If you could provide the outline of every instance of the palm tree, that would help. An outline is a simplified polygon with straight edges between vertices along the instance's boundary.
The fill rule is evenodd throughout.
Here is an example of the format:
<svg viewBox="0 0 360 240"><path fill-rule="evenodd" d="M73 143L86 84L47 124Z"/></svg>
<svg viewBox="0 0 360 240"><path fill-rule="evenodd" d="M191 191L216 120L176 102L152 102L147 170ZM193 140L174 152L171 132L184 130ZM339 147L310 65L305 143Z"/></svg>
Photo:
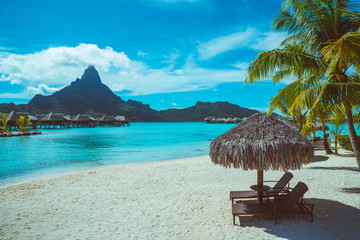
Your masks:
<svg viewBox="0 0 360 240"><path fill-rule="evenodd" d="M30 128L31 124L31 118L24 119L26 118L24 116L20 116L18 120L17 119L18 129L21 132L28 132Z"/></svg>
<svg viewBox="0 0 360 240"><path fill-rule="evenodd" d="M360 14L354 10L354 1L348 0L285 0L282 5L282 9L273 22L275 29L288 32L290 36L284 41L283 45L297 45L297 49L286 47L260 53L256 60L248 67L248 75L246 81L252 82L270 77L276 82L282 79L293 77L298 79L291 84L289 88L298 88L302 92L294 99L290 112L311 102L312 103L307 121L312 121L319 103L329 106L337 106L344 104L346 115L349 135L359 167L360 167L360 144L355 131L352 112L354 106L359 104L360 82L353 74L360 71L360 36L358 32L360 28ZM286 96L286 90L282 94Z"/></svg>
<svg viewBox="0 0 360 240"><path fill-rule="evenodd" d="M3 115L5 114L0 114L1 116L0 122L2 126L0 126L0 133L2 133L8 131L8 127L7 124L10 119L10 117L8 116Z"/></svg>
<svg viewBox="0 0 360 240"><path fill-rule="evenodd" d="M330 132L334 140L335 148L335 154L338 155L338 140L345 125L346 120L345 117L345 110L343 105L336 107L334 111L332 113L329 121L332 125L333 126Z"/></svg>
<svg viewBox="0 0 360 240"><path fill-rule="evenodd" d="M328 134L326 134L326 123L330 117L330 113L331 109L327 105L323 104L318 104L315 110L314 110L316 115L319 119L322 127L323 137L323 143L326 154L334 154L330 148L330 146L327 139L328 138Z"/></svg>

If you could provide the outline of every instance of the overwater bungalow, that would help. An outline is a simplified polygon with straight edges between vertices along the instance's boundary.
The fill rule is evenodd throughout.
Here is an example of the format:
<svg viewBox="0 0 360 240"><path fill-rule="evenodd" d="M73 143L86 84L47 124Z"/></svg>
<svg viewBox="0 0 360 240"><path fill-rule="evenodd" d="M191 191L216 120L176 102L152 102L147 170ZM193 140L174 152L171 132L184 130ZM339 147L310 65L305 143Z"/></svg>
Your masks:
<svg viewBox="0 0 360 240"><path fill-rule="evenodd" d="M213 116L209 116L205 118L204 117L204 122L209 123L214 119L216 118Z"/></svg>
<svg viewBox="0 0 360 240"><path fill-rule="evenodd" d="M90 115L80 114L73 116L66 115L61 113L55 113L51 112L47 114L39 114L35 116L30 114L26 112L17 112L13 111L9 113L1 113L6 116L10 116L10 120L8 122L8 126L11 130L15 130L18 128L17 121L21 115L25 117L25 119L30 118L32 119L31 123L31 129L44 128L56 128L85 127L108 126L122 126L126 125L129 126L129 122L124 116L120 116L104 115L97 119Z"/></svg>
<svg viewBox="0 0 360 240"><path fill-rule="evenodd" d="M50 112L50 113L39 119L39 123L38 123L40 128L66 128L70 127L71 123L71 118L69 115L65 115L60 113L54 113Z"/></svg>
<svg viewBox="0 0 360 240"><path fill-rule="evenodd" d="M94 127L96 126L98 121L94 118L89 115L83 115L79 114L72 118L71 117L72 123L72 127Z"/></svg>
<svg viewBox="0 0 360 240"><path fill-rule="evenodd" d="M22 116L26 119L25 120L30 117L32 119L29 114L30 113L24 112L19 112L11 111L11 112L7 114L3 114L6 116L11 118L9 120L7 124L7 125L11 130L15 130L19 127L18 126L17 122L20 116Z"/></svg>
<svg viewBox="0 0 360 240"><path fill-rule="evenodd" d="M125 116L116 116L115 118L119 123L120 121L120 125L125 125L129 126L130 125L129 121L125 119Z"/></svg>
<svg viewBox="0 0 360 240"><path fill-rule="evenodd" d="M99 126L118 126L120 125L119 121L117 121L115 117L111 115L103 115L103 116L98 118L97 121L98 119Z"/></svg>
<svg viewBox="0 0 360 240"><path fill-rule="evenodd" d="M242 121L242 119L240 118L217 118L213 116L209 116L205 118L204 117L204 122L209 123L238 123Z"/></svg>
<svg viewBox="0 0 360 240"><path fill-rule="evenodd" d="M31 115L27 115L28 118L31 118L31 128L36 129L39 123L39 119L35 116Z"/></svg>

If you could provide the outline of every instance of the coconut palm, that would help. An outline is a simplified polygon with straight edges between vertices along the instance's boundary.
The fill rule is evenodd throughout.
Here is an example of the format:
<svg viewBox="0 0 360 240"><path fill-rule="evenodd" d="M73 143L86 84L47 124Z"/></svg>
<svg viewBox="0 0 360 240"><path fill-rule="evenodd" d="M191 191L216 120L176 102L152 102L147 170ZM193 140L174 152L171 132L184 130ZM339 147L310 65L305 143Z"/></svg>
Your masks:
<svg viewBox="0 0 360 240"><path fill-rule="evenodd" d="M282 5L282 9L273 22L276 30L286 31L291 35L282 44L299 46L295 48L284 47L260 53L256 60L249 65L247 81L252 82L271 77L276 82L280 80L293 77L297 79L287 88L298 88L302 92L294 99L290 112L311 102L312 106L309 110L309 117L307 121L312 121L319 104L330 106L337 106L344 103L349 135L359 167L360 167L360 143L357 138L354 126L352 110L354 106L359 104L360 82L353 74L359 72L360 66L360 34L356 32L360 29L360 15L355 9L355 1L347 0L285 0ZM282 94L286 97L286 90Z"/></svg>
<svg viewBox="0 0 360 240"><path fill-rule="evenodd" d="M328 134L326 134L326 125L325 123L329 120L330 116L331 108L328 106L324 104L318 104L315 110L314 110L316 115L320 121L322 127L323 137L323 143L326 154L334 154L330 148L330 146L328 142Z"/></svg>
<svg viewBox="0 0 360 240"><path fill-rule="evenodd" d="M10 119L10 117L8 116L3 115L5 114L0 114L1 118L0 117L0 122L2 126L0 126L0 133L6 132L8 131L8 127L7 124Z"/></svg>
<svg viewBox="0 0 360 240"><path fill-rule="evenodd" d="M346 119L345 118L345 109L343 105L339 105L341 106L336 107L332 113L330 118L329 121L332 125L333 126L330 131L331 134L334 140L335 150L335 154L338 155L338 140L340 136L342 131L345 126Z"/></svg>
<svg viewBox="0 0 360 240"><path fill-rule="evenodd" d="M276 95L275 97L271 99L269 106L269 108L267 114L270 115L272 114L274 110L279 110L280 112L281 113L286 115L292 118L294 123L298 123L299 126L301 131L303 127L303 120L307 113L306 108L305 109L304 108L305 112L299 106L295 111L291 112L289 110L290 108L293 104L296 94L300 94L298 93L300 92L288 91L285 97L280 94ZM281 90L282 91L285 89Z"/></svg>
<svg viewBox="0 0 360 240"><path fill-rule="evenodd" d="M26 118L24 116L20 116L18 120L17 119L18 129L21 132L28 132L30 128L31 124L31 118L24 119Z"/></svg>

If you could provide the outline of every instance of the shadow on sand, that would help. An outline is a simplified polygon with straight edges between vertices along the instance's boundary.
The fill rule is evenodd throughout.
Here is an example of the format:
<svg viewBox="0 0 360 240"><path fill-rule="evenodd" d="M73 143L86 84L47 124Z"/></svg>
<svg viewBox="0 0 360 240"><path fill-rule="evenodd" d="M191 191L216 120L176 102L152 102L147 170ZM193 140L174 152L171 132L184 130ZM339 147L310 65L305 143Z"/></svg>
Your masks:
<svg viewBox="0 0 360 240"><path fill-rule="evenodd" d="M320 162L328 160L330 158L328 156L316 155L318 156L314 156L311 162L313 163L316 162Z"/></svg>
<svg viewBox="0 0 360 240"><path fill-rule="evenodd" d="M355 154L353 153L348 153L344 154L339 154L340 157L355 157Z"/></svg>
<svg viewBox="0 0 360 240"><path fill-rule="evenodd" d="M355 167L310 167L306 169L324 170L344 170L349 171L360 172L360 169Z"/></svg>
<svg viewBox="0 0 360 240"><path fill-rule="evenodd" d="M309 215L291 214L283 214L278 216L278 225L275 225L273 217L268 215L250 217L241 217L241 227L254 227L263 228L268 233L276 236L276 237L294 240L301 239L358 239L360 232L358 225L360 221L360 209L335 201L323 199L305 199L309 202L315 204L314 213L314 222L312 223Z"/></svg>
<svg viewBox="0 0 360 240"><path fill-rule="evenodd" d="M354 188L342 188L342 191L348 193L355 193L360 194L360 188L352 187Z"/></svg>

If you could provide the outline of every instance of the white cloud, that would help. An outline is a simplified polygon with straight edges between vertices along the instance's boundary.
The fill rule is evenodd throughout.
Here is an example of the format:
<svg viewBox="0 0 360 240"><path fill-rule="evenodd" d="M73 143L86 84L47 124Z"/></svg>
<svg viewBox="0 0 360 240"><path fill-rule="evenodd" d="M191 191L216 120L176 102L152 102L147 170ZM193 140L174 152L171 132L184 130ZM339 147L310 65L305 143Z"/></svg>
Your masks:
<svg viewBox="0 0 360 240"><path fill-rule="evenodd" d="M0 75L0 82L2 82L9 81L5 75Z"/></svg>
<svg viewBox="0 0 360 240"><path fill-rule="evenodd" d="M275 48L279 48L279 46L281 43L287 36L285 33L281 32L269 32L261 35L257 38L256 38L254 42L250 47L256 50L264 51L266 50L270 50Z"/></svg>
<svg viewBox="0 0 360 240"><path fill-rule="evenodd" d="M276 32L271 32L263 33L253 28L248 28L244 31L238 32L228 35L215 38L207 42L199 44L198 48L199 60L208 60L218 55L232 50L239 49L267 50L279 47L280 43L287 37L284 33Z"/></svg>
<svg viewBox="0 0 360 240"><path fill-rule="evenodd" d="M17 79L13 79L9 82L13 85L16 84L21 84L21 80Z"/></svg>
<svg viewBox="0 0 360 240"><path fill-rule="evenodd" d="M174 50L176 51L169 54L171 55L167 56L168 55L163 55L163 56L166 60L161 61L164 63L173 64L177 61L176 60L182 55L179 54L179 50Z"/></svg>
<svg viewBox="0 0 360 240"><path fill-rule="evenodd" d="M250 64L249 62L237 62L229 65L239 69L246 70Z"/></svg>
<svg viewBox="0 0 360 240"><path fill-rule="evenodd" d="M112 48L108 47L104 49L99 49L96 45L90 44L81 44L76 47L56 47L43 50L35 53L22 55L18 54L7 54L0 58L0 73L6 75L9 81L16 79L27 82L36 83L41 83L45 82L49 85L65 85L79 76L88 65L92 64L102 71L108 71L110 67L125 68L129 68L130 59L122 52L115 52Z"/></svg>
<svg viewBox="0 0 360 240"><path fill-rule="evenodd" d="M198 47L198 51L200 60L207 60L212 58L222 53L235 49L243 48L249 45L249 44L256 35L256 31L249 27L246 31L234 33L226 36L222 36L211 40L205 43L200 44Z"/></svg>
<svg viewBox="0 0 360 240"><path fill-rule="evenodd" d="M137 53L138 56L143 57L148 57L149 54L147 53L145 53L139 50Z"/></svg>
<svg viewBox="0 0 360 240"><path fill-rule="evenodd" d="M63 87L49 87L45 84L40 84L36 87L31 86L27 87L27 92L31 94L32 95L40 94L45 95L49 95L54 92L59 90Z"/></svg>
<svg viewBox="0 0 360 240"><path fill-rule="evenodd" d="M154 69L142 62L130 60L125 53L114 51L110 46L100 50L96 45L88 44L81 44L75 47L55 47L43 50L42 51L24 55L5 53L0 54L0 81L8 81L19 84L20 82L27 90L23 93L23 97L28 97L32 94L50 94L63 86L67 86L77 78L81 76L88 65L94 65L99 72L101 78L104 84L108 85L113 91L130 91L129 95L142 95L156 93L187 91L206 89L213 87L223 82L228 82L243 81L245 75L245 71L241 69L236 69L232 70L222 69L218 70L214 69L202 68L197 65L193 55L188 56L184 65L176 69L167 67L159 69ZM175 62L178 57L178 53L169 56L167 63Z"/></svg>
<svg viewBox="0 0 360 240"><path fill-rule="evenodd" d="M21 99L27 99L33 96L32 94L31 96L26 94L27 93L0 93L0 98Z"/></svg>

